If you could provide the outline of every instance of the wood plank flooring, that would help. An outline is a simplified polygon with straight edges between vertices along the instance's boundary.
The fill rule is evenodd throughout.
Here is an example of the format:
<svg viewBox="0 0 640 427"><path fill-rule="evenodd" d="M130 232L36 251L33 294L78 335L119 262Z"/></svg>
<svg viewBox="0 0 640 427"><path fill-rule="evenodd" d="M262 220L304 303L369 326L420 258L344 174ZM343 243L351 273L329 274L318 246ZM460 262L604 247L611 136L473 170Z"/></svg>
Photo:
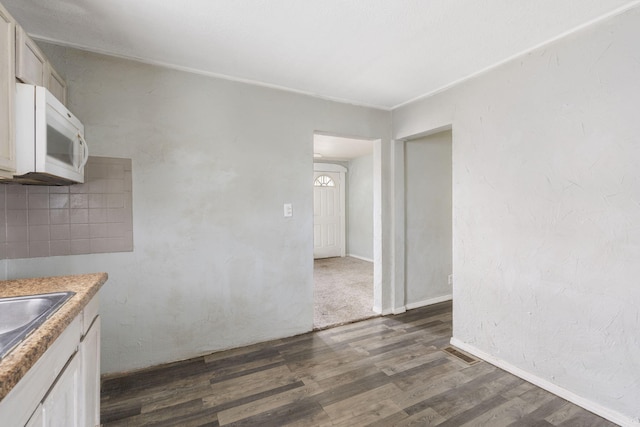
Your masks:
<svg viewBox="0 0 640 427"><path fill-rule="evenodd" d="M120 426L373 426L381 427L394 426L612 426L616 425L485 362L470 365L443 350L448 345L451 334L451 303L443 303L390 317L381 317L299 336L227 351L104 380L102 386L102 422L105 427Z"/></svg>

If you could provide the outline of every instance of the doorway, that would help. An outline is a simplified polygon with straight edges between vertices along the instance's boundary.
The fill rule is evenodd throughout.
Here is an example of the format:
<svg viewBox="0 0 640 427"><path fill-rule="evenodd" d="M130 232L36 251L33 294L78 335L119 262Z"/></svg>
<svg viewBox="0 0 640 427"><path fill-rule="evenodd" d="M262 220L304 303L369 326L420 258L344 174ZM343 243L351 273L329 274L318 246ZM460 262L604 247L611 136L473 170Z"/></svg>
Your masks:
<svg viewBox="0 0 640 427"><path fill-rule="evenodd" d="M375 140L352 138L316 133L314 137L314 169L313 184L314 218L314 329L322 329L379 315L374 309L374 273L376 246L379 254L379 238L374 237L374 207L376 175L374 157Z"/></svg>
<svg viewBox="0 0 640 427"><path fill-rule="evenodd" d="M395 279L393 291L395 297L394 310L400 312L445 301L451 300L453 292L453 238L452 135L451 126L398 141L396 147L398 154L395 165L399 192L402 196L401 202L395 205L400 233L401 243L394 252L395 263L399 266L405 266L395 270Z"/></svg>

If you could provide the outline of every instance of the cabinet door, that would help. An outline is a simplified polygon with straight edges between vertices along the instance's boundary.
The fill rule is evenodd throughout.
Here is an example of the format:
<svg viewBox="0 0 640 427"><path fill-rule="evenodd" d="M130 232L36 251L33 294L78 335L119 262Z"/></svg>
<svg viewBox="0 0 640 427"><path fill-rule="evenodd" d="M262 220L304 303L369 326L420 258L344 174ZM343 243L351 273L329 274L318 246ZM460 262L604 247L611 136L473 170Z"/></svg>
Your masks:
<svg viewBox="0 0 640 427"><path fill-rule="evenodd" d="M35 411L25 426L26 427L43 427L44 425L44 413L42 404L40 404Z"/></svg>
<svg viewBox="0 0 640 427"><path fill-rule="evenodd" d="M66 106L66 83L63 78L59 75L49 62L47 61L45 71L45 81L47 89L62 103Z"/></svg>
<svg viewBox="0 0 640 427"><path fill-rule="evenodd" d="M14 113L15 81L15 22L0 3L0 171L0 176L7 177L11 177L15 169Z"/></svg>
<svg viewBox="0 0 640 427"><path fill-rule="evenodd" d="M44 427L80 427L79 419L80 403L80 383L81 373L80 358L77 352L69 362L46 397L43 402L44 422Z"/></svg>
<svg viewBox="0 0 640 427"><path fill-rule="evenodd" d="M83 426L92 427L100 425L100 317L97 316L86 334L80 344L80 352L82 359L82 387L81 394L84 400L81 404L83 408Z"/></svg>
<svg viewBox="0 0 640 427"><path fill-rule="evenodd" d="M43 86L45 85L45 76L46 58L40 49L21 27L17 25L16 32L16 43L15 47L16 53L16 78L25 83Z"/></svg>

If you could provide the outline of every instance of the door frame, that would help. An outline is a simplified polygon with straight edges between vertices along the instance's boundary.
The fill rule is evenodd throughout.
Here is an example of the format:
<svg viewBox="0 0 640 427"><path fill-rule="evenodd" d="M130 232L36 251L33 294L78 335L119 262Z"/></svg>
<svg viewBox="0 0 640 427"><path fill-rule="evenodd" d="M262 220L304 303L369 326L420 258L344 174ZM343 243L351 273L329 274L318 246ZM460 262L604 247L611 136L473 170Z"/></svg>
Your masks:
<svg viewBox="0 0 640 427"><path fill-rule="evenodd" d="M406 206L405 169L405 142L449 130L453 131L452 123L442 126L393 140L392 147L393 181L394 196L393 211L393 235L394 247L392 258L393 265L391 281L391 311L394 315L415 307L406 307L406 256L405 252L406 226L406 215L405 210ZM455 277L455 262L453 268L453 277ZM453 205L452 207L452 225L453 223ZM453 153L452 155L452 168L453 166Z"/></svg>
<svg viewBox="0 0 640 427"><path fill-rule="evenodd" d="M341 257L346 257L346 194L345 190L346 184L346 178L347 168L341 165L330 163L318 163L314 162L314 172L322 172L339 173L340 177L340 215L341 219L340 224L340 249Z"/></svg>
<svg viewBox="0 0 640 427"><path fill-rule="evenodd" d="M387 225L383 226L383 201L388 197L392 197L392 193L383 195L383 158L388 155L387 150L392 146L387 146L388 141L379 137L364 136L355 134L346 134L338 132L329 132L316 130L313 135L328 135L358 139L370 141L373 145L373 221L373 311L383 315L393 312L385 308L389 305L387 301L393 289L393 278L385 275L393 275L392 231L387 237ZM311 152L313 152L313 137L311 143ZM314 233L312 227L310 227L310 233ZM382 248L384 239L386 247ZM384 172L392 174L392 170ZM313 254L311 249L311 260ZM385 191L389 190L385 186ZM392 179L392 175L388 178Z"/></svg>

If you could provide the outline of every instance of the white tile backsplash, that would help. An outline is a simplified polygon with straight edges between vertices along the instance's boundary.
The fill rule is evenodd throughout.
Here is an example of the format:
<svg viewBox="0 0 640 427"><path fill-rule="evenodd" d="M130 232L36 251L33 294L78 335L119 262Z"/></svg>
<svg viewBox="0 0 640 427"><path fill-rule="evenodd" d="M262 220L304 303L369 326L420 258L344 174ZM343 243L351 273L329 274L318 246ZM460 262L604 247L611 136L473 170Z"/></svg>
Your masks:
<svg viewBox="0 0 640 427"><path fill-rule="evenodd" d="M0 185L0 259L9 259L127 251L133 251L131 159L90 157L85 169L85 184L55 187L44 186Z"/></svg>

